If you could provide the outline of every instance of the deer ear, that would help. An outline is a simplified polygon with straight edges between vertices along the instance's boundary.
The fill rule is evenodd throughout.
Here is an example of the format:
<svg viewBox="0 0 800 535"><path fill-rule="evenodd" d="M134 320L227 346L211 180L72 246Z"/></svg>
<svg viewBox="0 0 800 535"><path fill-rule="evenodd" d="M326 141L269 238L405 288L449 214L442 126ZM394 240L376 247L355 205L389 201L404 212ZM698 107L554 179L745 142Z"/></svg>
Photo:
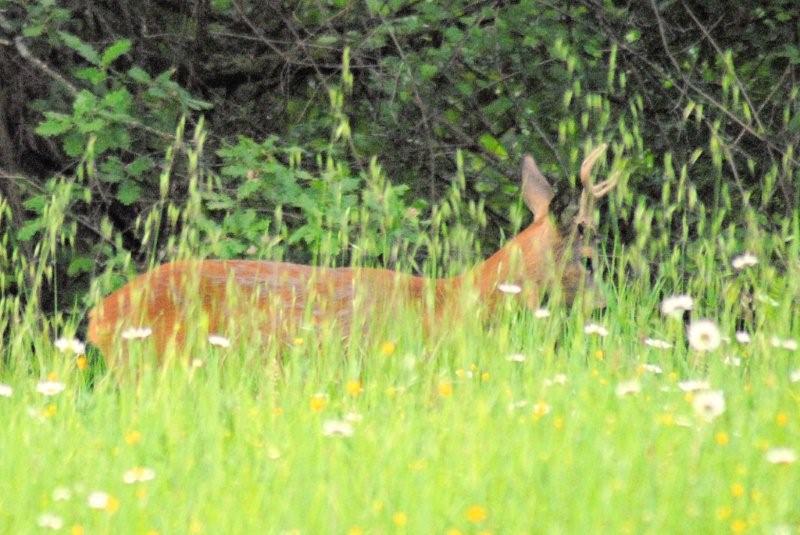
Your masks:
<svg viewBox="0 0 800 535"><path fill-rule="evenodd" d="M554 195L553 191L545 176L541 173L532 156L528 154L523 158L522 173L522 185L521 189L524 202L534 215L534 222L539 221L548 214L550 203Z"/></svg>

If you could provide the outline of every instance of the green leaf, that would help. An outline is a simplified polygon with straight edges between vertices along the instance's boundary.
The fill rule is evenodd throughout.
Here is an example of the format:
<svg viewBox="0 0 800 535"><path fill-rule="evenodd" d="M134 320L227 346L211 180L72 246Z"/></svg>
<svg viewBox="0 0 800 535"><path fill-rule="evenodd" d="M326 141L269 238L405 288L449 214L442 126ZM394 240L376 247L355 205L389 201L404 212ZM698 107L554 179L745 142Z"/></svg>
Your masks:
<svg viewBox="0 0 800 535"><path fill-rule="evenodd" d="M433 78L438 72L438 67L435 65L426 63L420 66L420 76L422 80L429 80Z"/></svg>
<svg viewBox="0 0 800 535"><path fill-rule="evenodd" d="M82 121L77 123L78 131L84 133L96 132L103 129L108 124L105 120L100 118L96 118L89 121Z"/></svg>
<svg viewBox="0 0 800 535"><path fill-rule="evenodd" d="M102 181L110 183L115 183L121 181L125 175L124 164L116 157L111 157L99 165L100 174L99 176Z"/></svg>
<svg viewBox="0 0 800 535"><path fill-rule="evenodd" d="M73 103L73 108L75 115L87 115L93 112L97 105L97 99L94 94L86 90L82 90L77 95Z"/></svg>
<svg viewBox="0 0 800 535"><path fill-rule="evenodd" d="M118 58L129 51L132 44L129 39L122 39L115 42L105 49L102 54L101 63L102 67L107 67Z"/></svg>
<svg viewBox="0 0 800 535"><path fill-rule="evenodd" d="M33 238L37 234L45 227L43 219L37 218L27 222L21 227L17 233L17 238L22 241L27 241Z"/></svg>
<svg viewBox="0 0 800 535"><path fill-rule="evenodd" d="M127 74L135 81L143 84L147 84L151 83L152 79L148 73L142 69L138 67L134 67L129 69Z"/></svg>
<svg viewBox="0 0 800 535"><path fill-rule="evenodd" d="M124 180L121 184L117 192L116 197L120 202L126 205L130 205L139 200L141 196L141 188L137 183L130 180Z"/></svg>
<svg viewBox="0 0 800 535"><path fill-rule="evenodd" d="M634 29L629 31L625 34L625 40L629 43L633 43L639 40L641 36L641 32L638 29Z"/></svg>
<svg viewBox="0 0 800 535"><path fill-rule="evenodd" d="M63 142L63 147L66 154L71 157L78 157L82 155L84 151L86 142L86 136L78 132L73 130L66 135Z"/></svg>
<svg viewBox="0 0 800 535"><path fill-rule="evenodd" d="M151 158L147 156L140 156L134 160L134 161L127 165L126 169L129 174L136 177L140 176L147 171L153 168L154 164Z"/></svg>
<svg viewBox="0 0 800 535"><path fill-rule="evenodd" d="M71 116L54 112L45 112L46 120L40 123L35 130L37 134L46 137L50 137L60 135L68 131L73 125Z"/></svg>
<svg viewBox="0 0 800 535"><path fill-rule="evenodd" d="M127 113L132 103L132 98L129 92L124 87L108 93L103 97L103 103L116 113Z"/></svg>
<svg viewBox="0 0 800 535"><path fill-rule="evenodd" d="M246 199L251 197L252 195L260 190L262 184L260 180L247 180L241 184L237 190L237 198L240 200Z"/></svg>
<svg viewBox="0 0 800 535"><path fill-rule="evenodd" d="M92 85L98 85L106 79L106 73L102 70L95 67L88 67L79 69L74 73L77 78L89 81Z"/></svg>
<svg viewBox="0 0 800 535"><path fill-rule="evenodd" d="M35 25L25 26L22 31L22 35L29 38L38 37L44 32L45 26L42 24L37 24Z"/></svg>
<svg viewBox="0 0 800 535"><path fill-rule="evenodd" d="M93 259L88 257L82 256L75 256L70 262L67 269L67 276L74 276L80 273L86 273L91 272L93 268L95 263Z"/></svg>
<svg viewBox="0 0 800 535"><path fill-rule="evenodd" d="M493 154L502 160L508 159L508 154L506 150L499 141L495 137L488 133L484 133L479 139L480 144L484 149Z"/></svg>
<svg viewBox="0 0 800 535"><path fill-rule="evenodd" d="M23 201L23 206L28 210L40 213L42 212L45 206L46 202L46 195L35 195Z"/></svg>
<svg viewBox="0 0 800 535"><path fill-rule="evenodd" d="M64 44L76 52L86 60L95 65L100 65L101 62L100 57L93 47L87 43L83 42L79 37L64 31L59 31L58 34L61 38Z"/></svg>

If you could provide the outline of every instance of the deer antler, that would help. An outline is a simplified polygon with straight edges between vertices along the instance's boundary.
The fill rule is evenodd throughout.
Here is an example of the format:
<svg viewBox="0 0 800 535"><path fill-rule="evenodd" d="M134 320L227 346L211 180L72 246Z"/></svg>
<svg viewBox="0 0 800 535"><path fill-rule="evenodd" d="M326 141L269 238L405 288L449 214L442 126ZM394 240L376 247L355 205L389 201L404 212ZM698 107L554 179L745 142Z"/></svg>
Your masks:
<svg viewBox="0 0 800 535"><path fill-rule="evenodd" d="M587 228L593 227L593 216L594 200L602 197L612 190L617 184L619 177L619 173L615 172L606 180L598 184L594 185L591 175L591 171L598 158L603 155L607 148L607 144L602 144L591 151L581 164L580 177L583 186L583 190L581 194L578 214L575 220L575 225L581 225Z"/></svg>

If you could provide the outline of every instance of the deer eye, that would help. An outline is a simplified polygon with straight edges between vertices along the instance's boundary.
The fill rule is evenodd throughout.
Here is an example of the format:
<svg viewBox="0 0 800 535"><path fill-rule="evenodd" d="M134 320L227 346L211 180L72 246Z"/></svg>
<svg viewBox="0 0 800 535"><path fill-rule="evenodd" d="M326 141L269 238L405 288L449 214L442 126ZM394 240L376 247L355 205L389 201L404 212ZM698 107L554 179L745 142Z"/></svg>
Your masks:
<svg viewBox="0 0 800 535"><path fill-rule="evenodd" d="M590 257L588 256L583 259L584 266L587 272L591 274L594 272L593 261L594 260Z"/></svg>
<svg viewBox="0 0 800 535"><path fill-rule="evenodd" d="M578 222L576 227L577 233L580 238L584 237L586 233L586 231L584 223L583 223Z"/></svg>

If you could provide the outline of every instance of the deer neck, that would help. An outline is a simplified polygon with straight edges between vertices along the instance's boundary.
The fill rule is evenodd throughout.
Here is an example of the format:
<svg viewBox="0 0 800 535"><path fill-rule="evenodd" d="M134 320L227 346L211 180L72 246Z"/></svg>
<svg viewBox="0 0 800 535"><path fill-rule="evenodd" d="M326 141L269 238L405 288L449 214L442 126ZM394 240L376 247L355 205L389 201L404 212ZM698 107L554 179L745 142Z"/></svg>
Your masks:
<svg viewBox="0 0 800 535"><path fill-rule="evenodd" d="M499 288L506 284L520 287L527 294L538 294L541 286L545 284L548 273L552 270L553 260L559 254L561 239L556 227L546 217L529 226L510 240L500 249L484 261L475 266L467 275L472 281L479 295L480 301L491 309L504 294Z"/></svg>

